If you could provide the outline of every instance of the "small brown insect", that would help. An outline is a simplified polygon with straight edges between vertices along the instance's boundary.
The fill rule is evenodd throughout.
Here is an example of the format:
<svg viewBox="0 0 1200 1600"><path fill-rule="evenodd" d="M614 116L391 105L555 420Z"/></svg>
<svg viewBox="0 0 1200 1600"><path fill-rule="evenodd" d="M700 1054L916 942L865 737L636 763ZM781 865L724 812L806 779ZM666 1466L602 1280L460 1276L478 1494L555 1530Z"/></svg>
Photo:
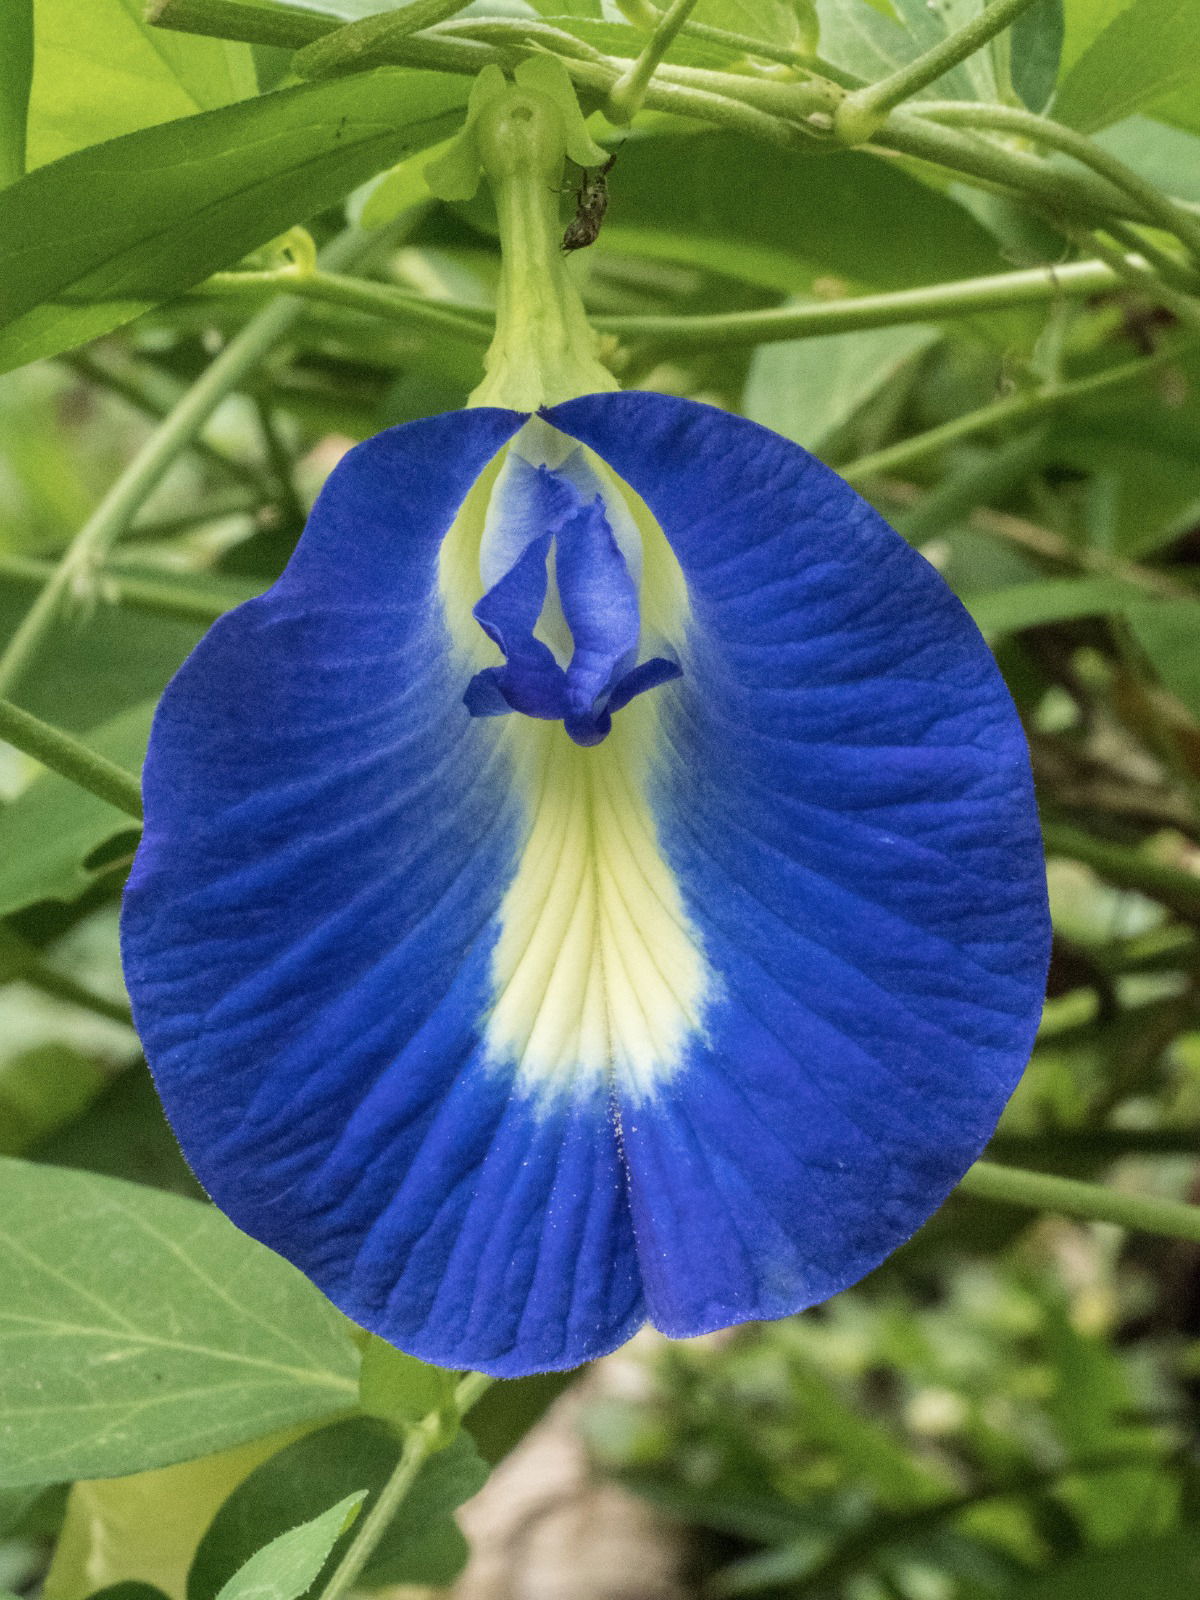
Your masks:
<svg viewBox="0 0 1200 1600"><path fill-rule="evenodd" d="M605 217L609 199L607 177L616 160L615 151L602 166L592 171L582 169L581 181L576 191L576 212L564 232L561 247L565 253L592 245L598 236Z"/></svg>

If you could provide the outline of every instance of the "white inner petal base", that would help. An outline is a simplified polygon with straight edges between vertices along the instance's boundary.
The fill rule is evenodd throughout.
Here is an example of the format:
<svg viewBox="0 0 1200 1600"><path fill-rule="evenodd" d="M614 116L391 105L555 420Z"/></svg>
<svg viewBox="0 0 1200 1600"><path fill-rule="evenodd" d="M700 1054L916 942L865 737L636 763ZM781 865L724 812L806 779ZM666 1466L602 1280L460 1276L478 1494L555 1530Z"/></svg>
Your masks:
<svg viewBox="0 0 1200 1600"><path fill-rule="evenodd" d="M662 855L644 787L647 760L652 756L655 709L649 700L622 710L607 741L586 750L573 744L560 725L515 718L511 733L516 782L527 800L530 829L517 872L501 906L501 933L492 959L496 1001L484 1028L490 1061L515 1072L519 1089L536 1097L592 1092L607 1081L632 1100L646 1099L681 1067L688 1039L701 1033L712 981L697 934L689 924L674 875Z"/></svg>
<svg viewBox="0 0 1200 1600"><path fill-rule="evenodd" d="M704 1009L714 995L714 980L695 929L689 924L677 882L660 849L646 783L659 750L657 697L669 687L640 696L616 714L609 738L589 749L574 745L560 723L539 722L518 714L496 720L496 734L506 742L512 784L523 805L527 834L515 875L501 903L501 932L493 955L493 1006L483 1023L488 1059L496 1069L514 1072L520 1091L547 1101L611 1085L634 1101L650 1096L682 1066L688 1040L703 1032ZM686 585L670 546L642 501L590 455L615 524L642 544L629 567L639 570L643 656L682 645L688 621ZM501 659L470 614L484 587L479 558L487 511L503 452L478 480L442 546L440 586L446 624L463 662L463 687L473 672ZM565 439L551 452L542 435L553 431L538 422L535 457L555 459L576 447Z"/></svg>

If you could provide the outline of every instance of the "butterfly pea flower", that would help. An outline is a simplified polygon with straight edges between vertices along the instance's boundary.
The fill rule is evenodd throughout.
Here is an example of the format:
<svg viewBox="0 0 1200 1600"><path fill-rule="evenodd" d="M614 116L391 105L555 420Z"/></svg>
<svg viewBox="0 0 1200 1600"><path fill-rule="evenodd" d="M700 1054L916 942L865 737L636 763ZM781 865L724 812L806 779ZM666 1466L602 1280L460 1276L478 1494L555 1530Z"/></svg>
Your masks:
<svg viewBox="0 0 1200 1600"><path fill-rule="evenodd" d="M613 1349L648 1320L673 1337L800 1311L863 1277L940 1205L985 1144L1027 1058L1039 1014L1048 945L1043 866L1026 749L1016 711L978 630L938 575L838 476L793 443L734 415L677 397L609 390L539 407L486 403L386 431L353 449L332 473L285 573L270 590L217 621L165 692L144 769L146 826L124 906L124 957L136 1018L168 1115L201 1182L236 1224L296 1263L353 1320L403 1349L441 1365L507 1375L569 1367Z"/></svg>

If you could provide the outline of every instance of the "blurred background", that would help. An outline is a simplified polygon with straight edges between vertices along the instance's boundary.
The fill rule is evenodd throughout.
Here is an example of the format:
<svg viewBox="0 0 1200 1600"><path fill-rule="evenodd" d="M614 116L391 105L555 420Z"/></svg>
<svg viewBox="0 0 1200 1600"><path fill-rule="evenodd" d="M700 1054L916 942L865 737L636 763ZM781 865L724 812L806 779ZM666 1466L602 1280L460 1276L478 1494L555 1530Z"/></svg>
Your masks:
<svg viewBox="0 0 1200 1600"><path fill-rule="evenodd" d="M470 1419L483 1455L502 1464L461 1515L474 1555L455 1585L392 1591L486 1600L716 1600L745 1595L863 1600L1183 1600L1200 1592L1200 1248L958 1197L866 1282L803 1317L673 1345L649 1333L585 1373L496 1387ZM840 467L964 598L995 650L1028 729L1045 823L1056 940L1044 1025L1035 1057L990 1150L994 1159L1200 1203L1200 344L1157 301L1123 288L1021 309L759 346L688 349L607 333L606 350L623 383L706 399L763 421ZM81 577L17 699L136 770L155 697L208 623L277 575L330 468L353 442L381 428L461 405L480 376L480 344L313 302L174 467L110 557ZM573 260L596 320L800 304L1066 260L1062 238L999 198L927 185L900 165L854 155L795 161L730 134L684 132L653 120L620 148L601 240ZM128 1019L117 955L116 910L134 839L116 812L0 748L0 1151L196 1194L160 1113ZM263 302L257 294L190 297L82 350L0 379L0 636L10 633L107 487L180 395ZM488 308L498 267L487 204L453 207L412 199L373 235L355 270L435 300ZM36 1588L63 1513L64 1491L0 1494L0 1589ZM1126 159L1200 201L1200 138L1163 120L1133 116L1102 137ZM1136 374L1058 403L1017 403L1063 383L1135 363ZM313 224L320 243L345 224L340 213ZM985 409L989 417L955 436L944 426Z"/></svg>

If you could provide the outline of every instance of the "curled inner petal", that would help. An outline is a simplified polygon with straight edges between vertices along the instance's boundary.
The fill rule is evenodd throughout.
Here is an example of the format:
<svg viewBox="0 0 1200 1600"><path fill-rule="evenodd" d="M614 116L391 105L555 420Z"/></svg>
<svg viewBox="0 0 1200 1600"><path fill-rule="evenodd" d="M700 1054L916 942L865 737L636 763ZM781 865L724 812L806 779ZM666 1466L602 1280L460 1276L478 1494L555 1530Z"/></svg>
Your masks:
<svg viewBox="0 0 1200 1600"><path fill-rule="evenodd" d="M572 741L585 746L599 744L611 731L612 715L636 695L681 675L678 663L660 656L637 665L640 619L637 584L610 521L603 494L577 452L560 469L533 465L515 451L505 464L493 494L483 567L501 571L472 612L484 631L506 656L504 665L482 669L470 681L463 700L472 716L494 716L514 710L535 718L562 721ZM565 666L547 641L537 636L539 625L559 646ZM547 573L552 556L555 576Z"/></svg>

